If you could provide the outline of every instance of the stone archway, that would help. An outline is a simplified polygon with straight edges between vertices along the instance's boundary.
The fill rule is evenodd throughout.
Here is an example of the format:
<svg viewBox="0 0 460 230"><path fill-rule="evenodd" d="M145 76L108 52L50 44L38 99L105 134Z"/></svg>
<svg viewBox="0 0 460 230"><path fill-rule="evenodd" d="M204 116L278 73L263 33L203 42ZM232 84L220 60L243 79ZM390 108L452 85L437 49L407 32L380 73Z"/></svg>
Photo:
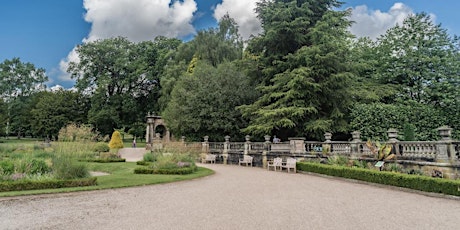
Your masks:
<svg viewBox="0 0 460 230"><path fill-rule="evenodd" d="M170 140L170 132L161 116L157 116L149 113L146 117L147 119L146 138L146 142L150 144L153 143L154 140L158 141L169 142ZM156 131L162 129L162 133L157 134Z"/></svg>

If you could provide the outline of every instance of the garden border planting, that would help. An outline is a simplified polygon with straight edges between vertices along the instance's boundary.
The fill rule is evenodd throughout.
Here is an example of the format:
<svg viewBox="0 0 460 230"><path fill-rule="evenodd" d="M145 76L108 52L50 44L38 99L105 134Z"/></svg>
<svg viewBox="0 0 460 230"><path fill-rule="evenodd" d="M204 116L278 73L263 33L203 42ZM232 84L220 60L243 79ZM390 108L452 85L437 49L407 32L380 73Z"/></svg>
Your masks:
<svg viewBox="0 0 460 230"><path fill-rule="evenodd" d="M364 169L358 168L353 168L341 166L318 164L320 163L298 162L296 167L301 171L310 172L332 176L358 180L374 183L394 186L429 192L440 193L450 195L460 196L460 181L440 178L433 178L424 176L403 174L399 173Z"/></svg>
<svg viewBox="0 0 460 230"><path fill-rule="evenodd" d="M17 191L27 190L48 189L74 187L90 186L97 185L97 177L91 177L89 178L76 179L68 180L61 180L53 179L55 180L32 181L28 180L14 181L6 181L0 182L0 192Z"/></svg>

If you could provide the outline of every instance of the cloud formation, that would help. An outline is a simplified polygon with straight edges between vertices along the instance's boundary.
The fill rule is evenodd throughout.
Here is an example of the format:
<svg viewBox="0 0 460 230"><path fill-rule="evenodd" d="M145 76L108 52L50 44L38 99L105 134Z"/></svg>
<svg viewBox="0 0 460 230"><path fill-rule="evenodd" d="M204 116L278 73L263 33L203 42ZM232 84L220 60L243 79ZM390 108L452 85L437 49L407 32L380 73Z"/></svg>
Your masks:
<svg viewBox="0 0 460 230"><path fill-rule="evenodd" d="M193 16L197 9L197 3L193 0L174 1L168 0L138 0L134 1L130 0L83 0L84 7L87 12L84 17L85 21L91 23L91 30L87 37L83 39L83 42L87 42L114 37L122 36L134 42L152 40L157 36L161 36L181 38L196 32L192 24ZM58 78L61 80L70 80L70 76L66 72L69 62L79 60L74 48L67 57L60 62L60 69L63 74Z"/></svg>
<svg viewBox="0 0 460 230"><path fill-rule="evenodd" d="M375 39L382 35L390 28L397 24L401 24L405 18L413 13L412 9L406 5L402 3L395 3L388 12L383 12L379 10L369 10L366 5L362 5L352 8L352 14L349 19L355 22L351 27L350 31L355 35L359 37L370 37L371 39Z"/></svg>
<svg viewBox="0 0 460 230"><path fill-rule="evenodd" d="M91 31L88 37L89 41L108 38L116 36L123 36L134 42L151 40L155 37L160 35L168 37L183 37L195 32L192 22L194 12L197 11L197 3L193 0L176 1L166 0L138 0L134 1L130 0L84 0L84 7L87 12L84 18L86 21L92 24Z"/></svg>
<svg viewBox="0 0 460 230"><path fill-rule="evenodd" d="M214 12L214 17L217 21L221 18L228 12L229 16L235 20L239 27L239 32L245 41L252 35L257 35L262 32L261 24L257 17L255 12L256 4L259 0L243 0L245 1L237 0L223 0L222 3L217 5Z"/></svg>

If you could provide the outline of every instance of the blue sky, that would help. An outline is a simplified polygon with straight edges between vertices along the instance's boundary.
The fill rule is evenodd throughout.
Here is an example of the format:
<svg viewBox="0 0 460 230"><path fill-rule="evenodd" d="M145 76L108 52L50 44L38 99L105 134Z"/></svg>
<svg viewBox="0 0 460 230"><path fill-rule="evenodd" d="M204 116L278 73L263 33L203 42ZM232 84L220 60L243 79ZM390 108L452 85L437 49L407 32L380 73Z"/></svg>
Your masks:
<svg viewBox="0 0 460 230"><path fill-rule="evenodd" d="M78 60L73 50L76 45L86 42L116 36L123 36L133 41L149 40L159 35L182 38L191 37L197 30L215 26L217 18L228 12L238 23L243 37L247 38L251 34L256 34L260 32L260 24L256 18L253 9L258 0L184 0L173 3L167 0L13 0L3 0L0 4L0 62L17 57L23 62L33 63L37 68L44 68L50 80L48 86L61 85L67 88L71 87L74 83L65 72L67 62ZM410 13L425 12L432 15L436 23L440 23L451 34L460 35L460 26L457 14L460 4L460 0L403 0L399 1L383 0L347 0L344 7L353 7L353 15L351 19L357 23L350 30L358 36L364 36L377 37L390 27L401 20Z"/></svg>

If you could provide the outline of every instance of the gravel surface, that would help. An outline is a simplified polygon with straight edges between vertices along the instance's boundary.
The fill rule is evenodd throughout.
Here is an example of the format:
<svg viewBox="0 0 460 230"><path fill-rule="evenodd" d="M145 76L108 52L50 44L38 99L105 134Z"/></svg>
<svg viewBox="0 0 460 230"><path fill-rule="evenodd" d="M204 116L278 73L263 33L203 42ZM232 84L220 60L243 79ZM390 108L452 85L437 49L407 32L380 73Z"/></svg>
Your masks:
<svg viewBox="0 0 460 230"><path fill-rule="evenodd" d="M460 200L441 197L436 197L390 188L307 174L268 171L260 168L206 164L205 166L215 170L215 174L204 178L174 183L130 188L74 193L6 198L0 198L0 229L181 229L351 229L460 229Z"/></svg>

